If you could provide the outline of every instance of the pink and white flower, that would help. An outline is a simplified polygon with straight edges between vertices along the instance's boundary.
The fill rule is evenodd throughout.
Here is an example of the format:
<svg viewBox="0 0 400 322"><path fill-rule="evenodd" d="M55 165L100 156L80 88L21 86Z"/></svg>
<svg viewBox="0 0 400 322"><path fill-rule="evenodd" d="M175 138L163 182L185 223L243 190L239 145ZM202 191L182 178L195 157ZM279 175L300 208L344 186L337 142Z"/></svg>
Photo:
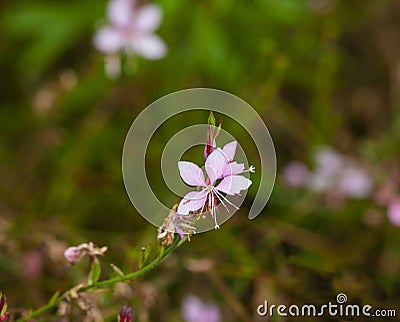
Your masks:
<svg viewBox="0 0 400 322"><path fill-rule="evenodd" d="M216 207L219 201L228 211L226 203L236 208L224 195L237 195L243 190L247 190L253 181L239 174L247 172L254 172L253 166L246 170L243 163L238 163L233 161L238 143L234 141L227 144L222 148L216 148L207 158L205 162L205 170L207 174L206 179L201 168L192 162L184 161L180 161L178 164L180 175L184 182L190 186L200 187L200 191L191 191L185 195L178 206L177 213L181 215L187 215L191 212L194 213L200 210L199 215L201 215L204 209L211 212L211 216L215 219L215 229L219 228L216 218Z"/></svg>
<svg viewBox="0 0 400 322"><path fill-rule="evenodd" d="M69 263L75 263L79 261L82 258L81 253L81 249L77 246L71 246L66 249L64 253L64 256Z"/></svg>
<svg viewBox="0 0 400 322"><path fill-rule="evenodd" d="M315 157L316 167L311 171L302 163L297 161L293 161L283 170L283 178L288 186L295 188L306 187L316 192L325 193L333 192L338 193L343 196L358 199L367 198L371 193L373 186L372 178L367 169L354 160L337 152L333 148L327 147L321 147Z"/></svg>
<svg viewBox="0 0 400 322"><path fill-rule="evenodd" d="M106 251L109 250L107 246L100 247L96 246L93 242L88 242L90 243L83 243L77 246L71 246L66 249L64 253L64 256L66 259L70 264L74 264L78 262L86 255L90 257L103 256Z"/></svg>
<svg viewBox="0 0 400 322"><path fill-rule="evenodd" d="M197 295L189 294L184 297L182 304L182 315L185 322L217 322L221 321L221 314L219 308L213 303L206 303L196 296Z"/></svg>
<svg viewBox="0 0 400 322"><path fill-rule="evenodd" d="M153 32L160 26L162 15L160 7L156 5L146 5L138 7L135 0L111 0L108 7L107 13L110 24L99 29L94 38L94 46L101 52L109 55L114 54L122 50L135 53L147 59L159 59L165 56L167 49L163 40Z"/></svg>

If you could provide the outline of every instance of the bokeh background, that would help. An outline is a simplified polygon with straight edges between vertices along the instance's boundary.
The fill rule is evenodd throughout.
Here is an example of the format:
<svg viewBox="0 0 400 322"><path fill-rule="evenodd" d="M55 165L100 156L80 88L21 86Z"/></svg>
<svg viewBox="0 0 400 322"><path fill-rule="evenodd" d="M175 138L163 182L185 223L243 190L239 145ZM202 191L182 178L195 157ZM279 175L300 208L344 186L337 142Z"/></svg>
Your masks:
<svg viewBox="0 0 400 322"><path fill-rule="evenodd" d="M136 321L183 321L182 304L190 293L220 312L221 321L260 321L269 319L257 317L256 307L266 299L273 304L333 303L338 293L346 293L351 303L372 305L376 308L398 308L400 297L399 209L395 207L399 191L400 105L400 4L397 0L365 1L324 0L156 1L163 11L163 20L157 32L167 45L169 52L160 60L151 60L121 53L122 69L118 77L106 74L107 57L92 46L96 30L107 22L107 2L95 0L65 1L6 1L0 3L0 192L0 289L6 293L11 313L45 304L56 290L65 290L83 281L89 268L87 260L71 268L62 257L66 247L88 241L110 248L102 260L104 277L111 276L110 263L115 263L126 271L136 270L140 247L156 243L156 229L135 212L124 189L121 171L121 156L125 136L136 115L154 100L177 90L194 87L212 87L233 93L251 104L265 121L274 140L279 167L274 191L264 212L253 221L248 221L247 214L258 183L257 174L242 209L219 230L197 235L177 250L158 268L127 287L119 285L116 291L98 295L96 302L105 320L114 322L121 304L134 307ZM318 168L318 149L322 146L334 148L339 156L362 168L372 187L361 196L349 196L329 184L323 189L311 189L292 178L288 166L297 159L311 171ZM147 156L151 170L151 182L158 197L171 199L171 205L179 200L170 197L159 175L159 159L165 140L184 127L207 122L208 111L188 113L171 119L157 133ZM234 121L223 117L223 128L237 137L242 146L250 146L246 157L253 165L260 161L250 139ZM201 163L202 152L189 155L194 162ZM295 321L299 318L274 318L270 321ZM56 321L56 313L52 311L45 321ZM336 317L325 316L324 321L342 321Z"/></svg>

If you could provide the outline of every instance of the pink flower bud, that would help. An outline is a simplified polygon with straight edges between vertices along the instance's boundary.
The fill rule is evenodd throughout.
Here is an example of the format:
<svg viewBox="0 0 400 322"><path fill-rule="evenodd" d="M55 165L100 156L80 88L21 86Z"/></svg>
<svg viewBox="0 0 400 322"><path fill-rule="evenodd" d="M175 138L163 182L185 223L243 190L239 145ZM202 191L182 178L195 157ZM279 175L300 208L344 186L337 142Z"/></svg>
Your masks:
<svg viewBox="0 0 400 322"><path fill-rule="evenodd" d="M81 258L81 250L80 248L76 246L72 246L67 248L64 253L64 257L66 258L68 262L73 263L74 263L78 262Z"/></svg>
<svg viewBox="0 0 400 322"><path fill-rule="evenodd" d="M6 312L7 308L7 304L6 297L0 290L0 321L4 321L8 318L9 314L10 313Z"/></svg>
<svg viewBox="0 0 400 322"><path fill-rule="evenodd" d="M211 110L208 120L207 138L205 147L204 152L204 160L206 160L211 153L216 149L216 139L218 135L222 125L222 120L221 118L218 126L216 126L216 123L215 118Z"/></svg>
<svg viewBox="0 0 400 322"><path fill-rule="evenodd" d="M211 153L216 149L216 139L215 141L217 131L215 127L211 125L210 124L207 133L207 138L206 145L204 151L204 160L206 160Z"/></svg>
<svg viewBox="0 0 400 322"><path fill-rule="evenodd" d="M124 306L123 306L120 311L118 317L118 322L131 322L132 320L132 309L130 307Z"/></svg>
<svg viewBox="0 0 400 322"><path fill-rule="evenodd" d="M31 250L29 251L23 255L22 259L23 267L23 272L26 277L30 279L35 279L41 274L43 267L43 254L38 250Z"/></svg>

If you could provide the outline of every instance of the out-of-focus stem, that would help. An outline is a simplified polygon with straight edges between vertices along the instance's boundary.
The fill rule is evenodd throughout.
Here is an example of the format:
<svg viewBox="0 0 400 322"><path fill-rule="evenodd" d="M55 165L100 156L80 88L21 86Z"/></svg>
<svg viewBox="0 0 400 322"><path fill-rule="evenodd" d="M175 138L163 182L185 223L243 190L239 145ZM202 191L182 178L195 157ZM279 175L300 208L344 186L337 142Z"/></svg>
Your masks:
<svg viewBox="0 0 400 322"><path fill-rule="evenodd" d="M177 238L170 247L167 248L162 254L162 256L157 256L154 260L137 271L113 278L97 282L90 285L83 286L77 290L77 293L87 292L101 288L105 288L113 286L119 282L127 282L135 279L145 274L160 264L171 252L184 243L187 239L181 240ZM64 295L55 299L51 301L47 304L37 309L32 311L26 316L22 318L17 319L16 322L28 321L33 318L55 307L67 297L68 290Z"/></svg>

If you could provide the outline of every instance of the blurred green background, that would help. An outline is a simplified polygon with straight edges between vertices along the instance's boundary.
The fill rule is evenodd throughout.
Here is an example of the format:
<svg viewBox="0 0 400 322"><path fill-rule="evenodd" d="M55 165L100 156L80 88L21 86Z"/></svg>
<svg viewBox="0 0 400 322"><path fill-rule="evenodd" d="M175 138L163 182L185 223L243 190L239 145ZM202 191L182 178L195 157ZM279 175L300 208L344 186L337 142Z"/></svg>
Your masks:
<svg viewBox="0 0 400 322"><path fill-rule="evenodd" d="M121 304L133 305L137 321L181 321L180 306L185 294L192 293L219 306L224 321L258 321L255 308L267 298L270 303L321 304L333 301L339 292L347 293L350 302L384 308L397 308L400 300L400 233L386 218L386 209L371 198L337 202L303 189L293 189L284 184L280 172L291 160L298 159L312 167L312 152L318 144L328 145L367 164L377 186L390 182L399 170L400 127L400 2L396 0L283 0L157 1L163 11L163 21L157 32L169 47L167 57L154 61L123 56L124 70L118 79L109 79L104 70L104 56L93 47L93 35L106 19L106 1L84 0L77 1L7 0L0 3L0 85L0 289L6 293L12 311L44 305L55 290L64 290L82 281L88 269L87 261L69 269L62 257L65 247L89 241L110 249L103 259L105 276L112 275L108 265L112 261L127 271L135 269L140 246L156 243L156 229L135 212L124 189L121 171L121 153L126 134L136 115L154 100L177 90L194 87L211 87L231 92L251 104L263 118L274 140L278 164L277 182L269 203L262 214L251 222L246 217L255 190L251 190L241 210L219 230L196 235L158 268L120 294L106 295L97 301L105 318L113 322ZM161 150L165 138L190 125L207 122L207 111L178 116L162 128L154 144ZM224 119L223 128L246 144L241 128L232 120ZM155 171L151 179L158 196L168 195ZM160 154L149 151L150 162L158 169ZM250 149L246 157L250 163L258 163L258 154ZM325 317L324 321L340 321L333 317ZM274 317L271 321L292 320Z"/></svg>

